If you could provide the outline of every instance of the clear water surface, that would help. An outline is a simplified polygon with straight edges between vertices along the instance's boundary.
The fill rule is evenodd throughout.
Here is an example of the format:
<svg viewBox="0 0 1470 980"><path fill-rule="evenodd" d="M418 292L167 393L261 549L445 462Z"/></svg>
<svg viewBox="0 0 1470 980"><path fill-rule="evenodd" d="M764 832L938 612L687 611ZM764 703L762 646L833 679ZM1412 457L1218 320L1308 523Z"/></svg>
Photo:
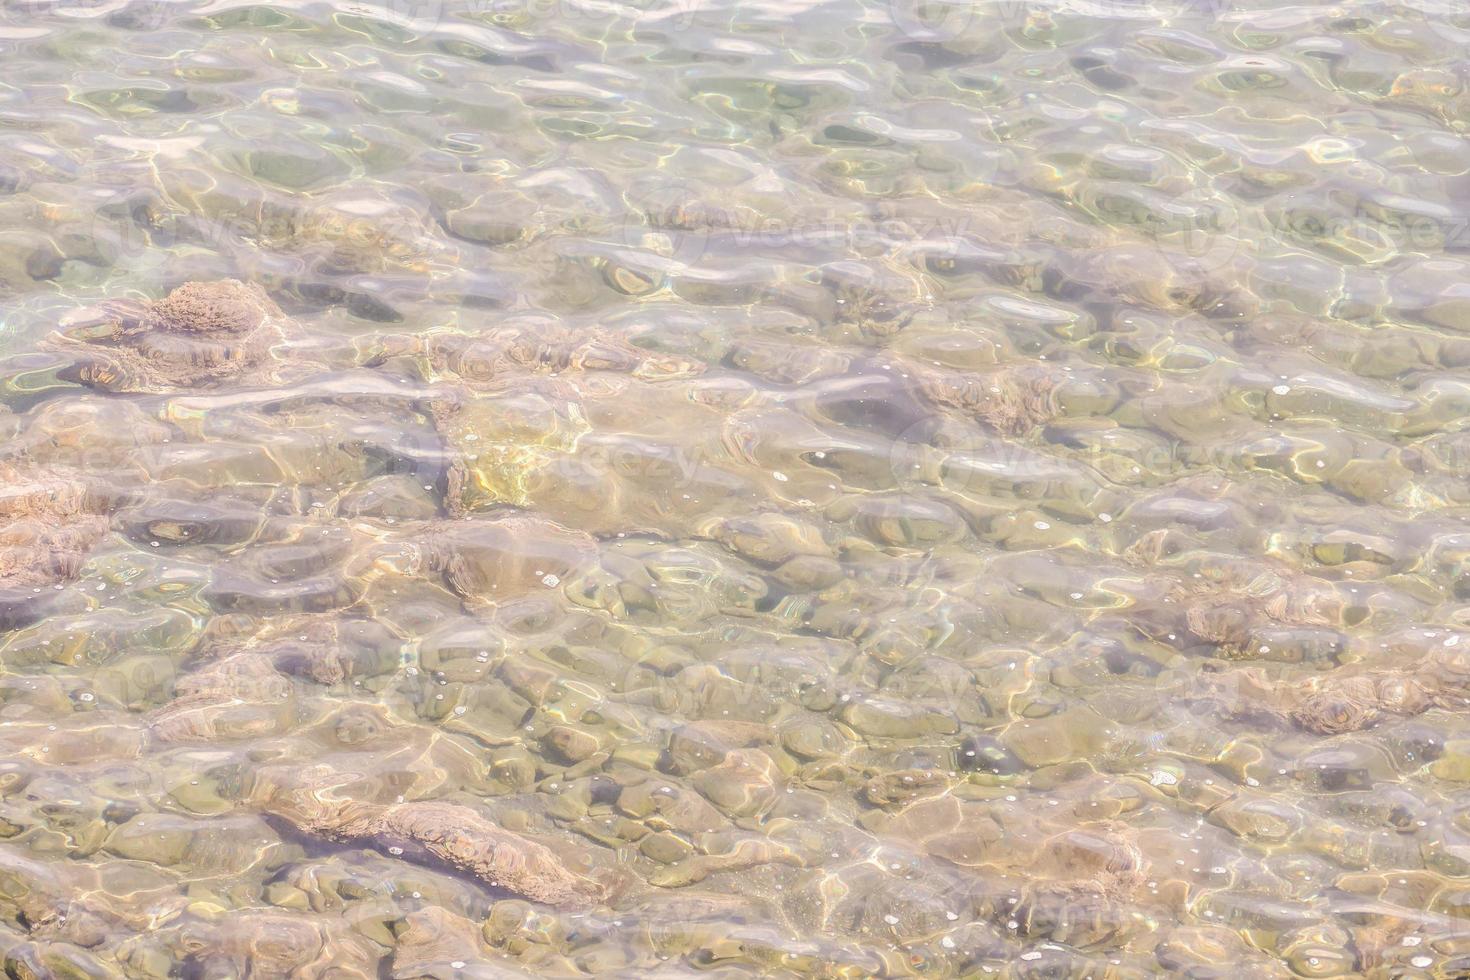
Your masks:
<svg viewBox="0 0 1470 980"><path fill-rule="evenodd" d="M385 3L5 0L0 38L0 958L11 977L1046 977L1470 977L1470 11L1463 3L1239 0L395 0Z"/></svg>

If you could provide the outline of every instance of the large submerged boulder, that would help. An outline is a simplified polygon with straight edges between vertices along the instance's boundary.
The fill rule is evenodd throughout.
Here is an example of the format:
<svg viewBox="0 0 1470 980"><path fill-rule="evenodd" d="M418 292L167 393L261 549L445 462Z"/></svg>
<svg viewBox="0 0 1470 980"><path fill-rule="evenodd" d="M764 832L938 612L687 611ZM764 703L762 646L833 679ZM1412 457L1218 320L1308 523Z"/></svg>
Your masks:
<svg viewBox="0 0 1470 980"><path fill-rule="evenodd" d="M75 357L74 380L106 390L135 392L210 386L226 380L240 381L265 370L276 346L284 342L293 324L260 286L229 279L212 282L190 282L176 288L165 298L145 303L113 302L75 317L65 330L44 341L44 347Z"/></svg>
<svg viewBox="0 0 1470 980"><path fill-rule="evenodd" d="M288 821L303 832L342 842L358 842L386 849L390 855L445 864L478 877L484 883L548 905L580 908L593 906L604 897L604 886L571 867L556 851L538 841L500 826L470 806L435 800L381 804L353 797L353 773L310 771L259 771L253 795L270 814Z"/></svg>

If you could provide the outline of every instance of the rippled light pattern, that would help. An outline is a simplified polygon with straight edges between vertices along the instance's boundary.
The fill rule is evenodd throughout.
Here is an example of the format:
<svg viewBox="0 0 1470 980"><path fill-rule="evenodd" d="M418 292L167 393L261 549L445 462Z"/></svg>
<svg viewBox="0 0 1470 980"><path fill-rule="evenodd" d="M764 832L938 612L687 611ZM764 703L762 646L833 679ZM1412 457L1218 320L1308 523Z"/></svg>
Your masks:
<svg viewBox="0 0 1470 980"><path fill-rule="evenodd" d="M285 0L9 0L0 11L0 953L7 977L245 978L516 977L1465 978L1470 959L1470 9L1444 0L1280 3L1275 0Z"/></svg>

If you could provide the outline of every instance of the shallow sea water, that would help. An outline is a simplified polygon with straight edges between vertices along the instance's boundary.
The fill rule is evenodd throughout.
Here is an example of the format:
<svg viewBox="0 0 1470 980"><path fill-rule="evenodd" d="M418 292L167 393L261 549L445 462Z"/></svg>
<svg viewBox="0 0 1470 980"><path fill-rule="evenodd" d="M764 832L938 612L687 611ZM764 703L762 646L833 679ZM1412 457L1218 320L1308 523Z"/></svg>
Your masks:
<svg viewBox="0 0 1470 980"><path fill-rule="evenodd" d="M843 0L775 3L702 0L397 0L387 3L6 0L0 32L0 958L9 977L1155 977L1470 977L1470 10L1438 0L1285 4L1260 0Z"/></svg>

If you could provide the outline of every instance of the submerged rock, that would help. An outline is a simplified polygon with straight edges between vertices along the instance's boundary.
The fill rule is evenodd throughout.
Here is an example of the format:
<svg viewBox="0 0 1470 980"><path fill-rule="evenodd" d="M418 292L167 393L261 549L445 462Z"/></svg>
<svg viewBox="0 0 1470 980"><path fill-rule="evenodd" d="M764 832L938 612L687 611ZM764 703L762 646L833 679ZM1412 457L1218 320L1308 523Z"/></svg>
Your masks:
<svg viewBox="0 0 1470 980"><path fill-rule="evenodd" d="M270 702L259 700L248 701L212 695L188 695L177 699L154 714L149 721L149 734L154 741L161 744L229 739L259 738L286 732L295 720L295 710L293 701Z"/></svg>
<svg viewBox="0 0 1470 980"><path fill-rule="evenodd" d="M538 469L575 449L578 439L589 429L574 388L553 382L525 385L512 392L477 398L459 393L436 401L431 409L435 423L452 454L447 470L446 505L452 517L505 504L521 506L529 505L528 484Z"/></svg>
<svg viewBox="0 0 1470 980"><path fill-rule="evenodd" d="M428 858L472 874L491 887L503 889L532 900L556 906L587 907L603 899L604 886L570 867L552 848L504 828L469 806L441 801L418 801L381 805L344 796L350 785L335 785L332 776L313 773L306 779L297 771L261 773L257 786L261 805L270 813L286 820L304 832L344 842L361 842L388 849L389 854L409 854L420 860ZM352 778L349 774L340 780L345 784Z"/></svg>
<svg viewBox="0 0 1470 980"><path fill-rule="evenodd" d="M1345 667L1324 676L1281 683L1257 668L1237 670L1208 680L1207 687L1230 712L1241 717L1273 717L1318 735L1338 735L1372 728L1392 717L1413 717L1436 707L1461 712L1470 701L1470 683L1466 657L1454 648L1441 648L1406 666L1371 668Z"/></svg>
<svg viewBox="0 0 1470 980"><path fill-rule="evenodd" d="M392 961L392 977L404 979L456 975L466 962L476 962L485 957L480 925L438 907L430 906L405 916ZM518 971L506 970L503 975L510 977L523 975Z"/></svg>
<svg viewBox="0 0 1470 980"><path fill-rule="evenodd" d="M134 392L208 386L227 381L240 381L266 367L275 346L282 344L293 325L259 285L228 279L214 282L190 282L176 288L164 298L146 303L115 302L78 317L66 331L47 339L42 346L75 357L74 379L86 385L114 391Z"/></svg>
<svg viewBox="0 0 1470 980"><path fill-rule="evenodd" d="M1306 730L1325 735L1339 734L1364 729L1374 724L1386 713L1413 715L1426 710L1432 702L1432 693L1416 680L1399 676L1357 677L1329 681L1302 697L1290 710L1292 720Z"/></svg>
<svg viewBox="0 0 1470 980"><path fill-rule="evenodd" d="M77 577L93 548L106 534L109 527L96 492L81 478L58 473L0 465L0 589L46 587L64 583Z"/></svg>
<svg viewBox="0 0 1470 980"><path fill-rule="evenodd" d="M1033 369L1003 369L983 374L957 372L915 363L903 368L914 374L919 390L936 405L974 416L1002 434L1019 434L1058 416L1053 396L1059 386L1059 379L1049 372Z"/></svg>
<svg viewBox="0 0 1470 980"><path fill-rule="evenodd" d="M547 316L522 316L486 326L472 334L449 332L380 335L359 350L359 362L371 367L406 358L414 360L434 376L453 379L476 390L485 391L504 388L509 380L526 381L527 375L605 372L630 375L649 380L682 379L699 374L703 367L698 361L637 346L616 332L601 327L572 324Z"/></svg>
<svg viewBox="0 0 1470 980"><path fill-rule="evenodd" d="M400 545L386 544L372 554L376 567L409 575L439 575L450 589L467 600L475 603L509 599L525 593L558 588L568 577L595 564L598 553L597 543L591 536L528 513L506 510L468 520L431 522L408 533Z"/></svg>
<svg viewBox="0 0 1470 980"><path fill-rule="evenodd" d="M139 967L171 958L184 965L184 971L203 976L287 976L313 980L348 978L358 980L376 976L382 948L344 921L327 918L311 918L295 913L255 909L225 909L200 901L180 918L159 929L157 922L123 942L118 958ZM149 977L162 974L138 973Z"/></svg>

